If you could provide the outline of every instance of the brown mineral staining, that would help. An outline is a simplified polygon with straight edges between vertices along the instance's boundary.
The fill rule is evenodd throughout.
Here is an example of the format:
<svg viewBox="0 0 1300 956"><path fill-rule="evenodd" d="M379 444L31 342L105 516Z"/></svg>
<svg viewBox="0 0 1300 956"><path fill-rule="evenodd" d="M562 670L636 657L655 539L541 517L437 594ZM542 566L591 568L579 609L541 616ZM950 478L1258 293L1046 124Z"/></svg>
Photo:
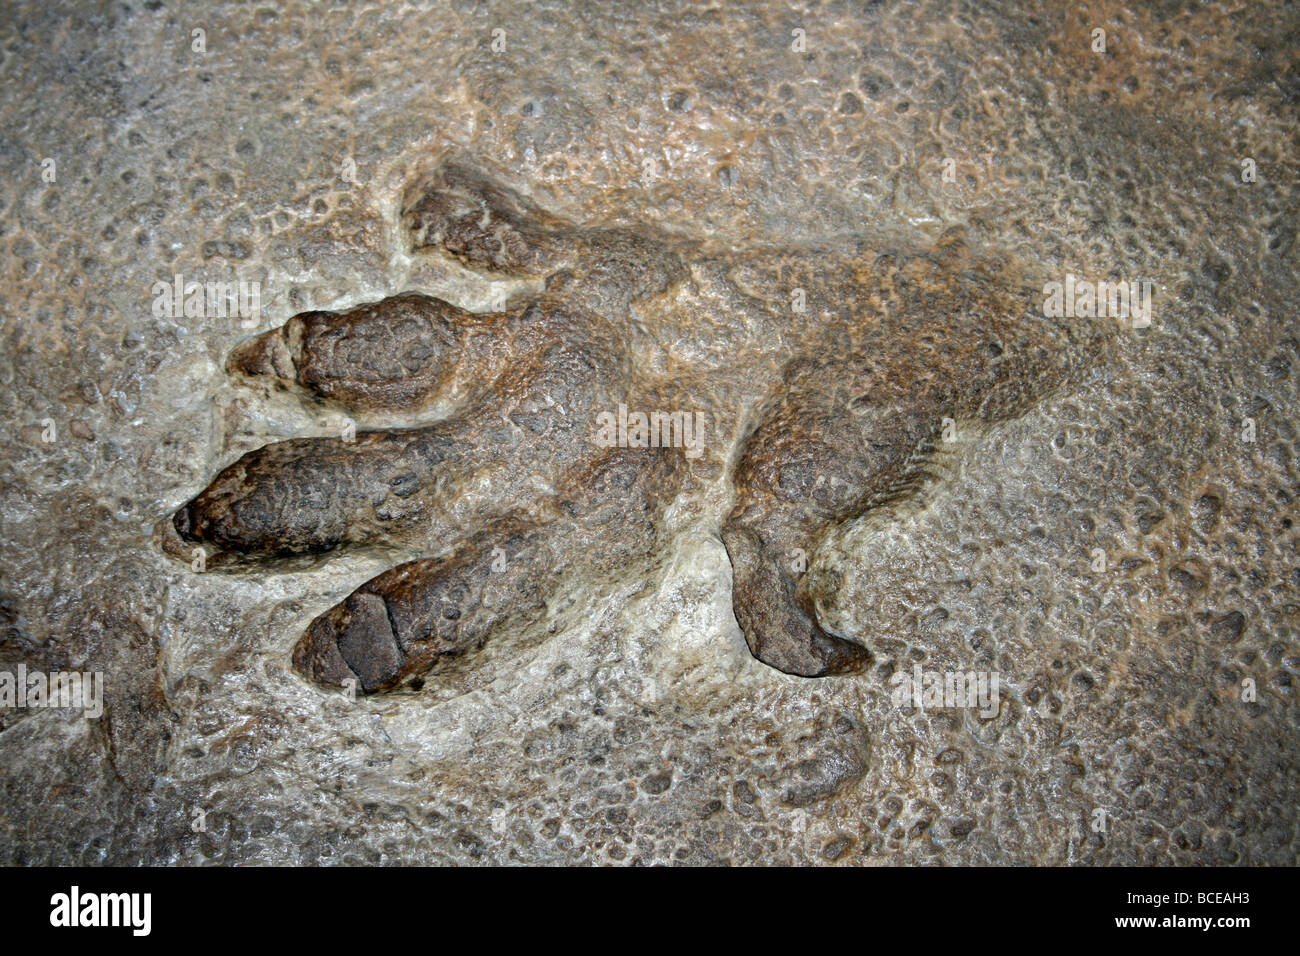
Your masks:
<svg viewBox="0 0 1300 956"><path fill-rule="evenodd" d="M243 555L275 557L370 543L444 553L400 565L368 582L312 624L293 654L303 675L335 686L353 679L366 694L404 686L484 646L498 626L539 612L561 573L614 567L649 554L662 534L665 508L688 487L689 456L636 434L611 449L593 440L593 421L620 406L706 413L718 425L705 461L734 462L735 503L720 529L732 565L734 614L755 657L786 673L812 677L858 672L872 659L861 643L827 629L799 572L830 530L920 488L946 419L969 428L1019 415L1095 356L1107 333L1085 320L1068 326L1042 319L1036 298L1003 274L979 265L954 235L932 250L879 252L860 242L808 250L709 250L642 229L585 229L551 215L463 164L447 163L412 187L404 217L416 253L449 255L486 275L537 278L547 290L505 311L477 315L427 295L409 292L340 312L307 312L237 348L230 370L357 411L382 414L438 409L438 420L413 428L361 432L353 442L318 438L278 442L243 456L174 516L181 537ZM763 353L770 374L728 379L727 348ZM730 315L725 335L702 341L697 304L707 296ZM477 481L492 493L470 493Z"/></svg>

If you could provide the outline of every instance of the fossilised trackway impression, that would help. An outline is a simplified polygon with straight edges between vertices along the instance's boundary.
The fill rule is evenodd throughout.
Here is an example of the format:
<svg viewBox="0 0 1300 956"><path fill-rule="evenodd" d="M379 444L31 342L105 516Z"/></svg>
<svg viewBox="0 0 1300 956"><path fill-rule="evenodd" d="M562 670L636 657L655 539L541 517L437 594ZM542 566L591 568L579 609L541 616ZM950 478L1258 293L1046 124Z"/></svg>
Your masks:
<svg viewBox="0 0 1300 956"><path fill-rule="evenodd" d="M719 529L733 568L734 613L754 657L784 672L810 677L857 672L872 659L863 644L818 622L817 596L799 574L828 530L917 491L945 424L977 427L1017 416L1098 357L1114 326L1084 318L1044 319L1041 294L974 260L959 236L950 234L930 251L882 251L863 239L792 250L713 251L645 229L583 228L549 214L462 162L448 161L411 187L403 218L414 254L448 254L473 271L537 284L493 313L473 313L431 296L408 292L341 312L310 311L238 347L229 369L352 410L381 415L436 410L435 420L419 426L277 442L242 456L174 516L180 537L225 552L268 559L373 543L439 555L404 563L366 583L311 624L292 655L299 673L332 686L354 681L366 693L422 684L453 658L462 664L500 628L539 612L562 576L644 558L655 549L665 509L691 486L692 458L676 436L599 441L595 423L627 409L673 409L674 424L699 416L683 383L710 376L709 362L672 369L645 358L699 332L693 302L704 286L720 294L748 350L772 352L778 376L751 382L730 408L712 410L744 424L733 463L734 507Z"/></svg>
<svg viewBox="0 0 1300 956"><path fill-rule="evenodd" d="M1024 0L533 2L10 2L0 20L0 417L0 850L11 864L1292 865L1300 858L1300 322L1300 75L1296 4ZM61 706L36 706L16 685L40 674ZM1095 318L1118 289L1134 321Z"/></svg>

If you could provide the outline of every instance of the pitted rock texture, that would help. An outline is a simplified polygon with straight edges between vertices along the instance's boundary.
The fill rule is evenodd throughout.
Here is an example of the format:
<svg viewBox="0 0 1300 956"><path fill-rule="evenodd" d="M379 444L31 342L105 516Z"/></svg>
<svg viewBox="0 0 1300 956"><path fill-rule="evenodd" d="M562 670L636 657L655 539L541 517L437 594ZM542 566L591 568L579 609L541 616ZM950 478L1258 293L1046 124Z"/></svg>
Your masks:
<svg viewBox="0 0 1300 956"><path fill-rule="evenodd" d="M1165 863L1295 864L1297 848L1296 12L1283 4L10 4L0 19L0 664L103 672L105 715L45 709L0 711L0 860L10 862ZM618 497L576 503L609 516L562 523L566 490L526 463L579 464L569 458L509 457L574 416L518 405L475 447L439 446L472 394L509 372L510 324L543 309L545 335L617 325L597 370L627 406L712 415L701 457L656 456L673 475L647 512ZM323 554L261 556L211 548L205 572L161 550L159 528L227 468L265 447L260 474L319 476L354 422L350 480L315 487L321 505L362 495L330 521L268 525L266 541L341 542ZM294 668L296 643L319 620L381 625L367 581L400 598L393 642L418 621L438 661L420 689L357 697L306 682ZM1016 356L1019 313L1007 297L1068 276L1151 280L1155 311L1149 329L1115 329L1093 350L1086 320L1042 322L1046 353L1001 391L976 314L1013 324L998 343ZM744 608L760 620L807 620L871 655L867 668L814 680L785 674L751 656ZM891 696L898 674L996 672L1001 700L990 717L978 709L900 706ZM261 308L250 329L239 318L154 309L154 283L260 282ZM884 296L968 297L972 312L926 344L910 310ZM918 434L914 464L892 477L855 428L901 449L917 424L951 418L955 441ZM425 485L410 457L366 456L434 429L428 454L446 456ZM879 296L862 337L833 342L846 289L860 302ZM467 199L494 188L502 232L479 232ZM503 589L493 549L547 574ZM393 320L341 337L335 316L381 308ZM894 385L907 413L891 419L861 378ZM800 507L810 460L843 462ZM433 562L420 589L392 575L407 561ZM381 678L390 660L369 644L357 665ZM409 539L392 533L406 507L426 516ZM479 328L483 342L461 354L448 344ZM482 610L433 624L434 607ZM213 512L207 531L247 539Z"/></svg>

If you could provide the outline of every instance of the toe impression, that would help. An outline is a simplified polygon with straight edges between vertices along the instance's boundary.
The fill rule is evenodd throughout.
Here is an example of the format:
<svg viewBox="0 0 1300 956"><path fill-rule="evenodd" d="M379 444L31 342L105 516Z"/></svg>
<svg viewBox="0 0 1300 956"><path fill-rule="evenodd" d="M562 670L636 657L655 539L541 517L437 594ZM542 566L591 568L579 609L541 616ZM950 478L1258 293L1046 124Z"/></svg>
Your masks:
<svg viewBox="0 0 1300 956"><path fill-rule="evenodd" d="M826 631L817 621L814 613L798 599L794 577L781 567L778 555L765 546L757 532L733 523L723 529L723 540L733 565L733 609L752 654L761 661L787 674L808 677L841 675L859 672L871 662L869 651L859 645Z"/></svg>

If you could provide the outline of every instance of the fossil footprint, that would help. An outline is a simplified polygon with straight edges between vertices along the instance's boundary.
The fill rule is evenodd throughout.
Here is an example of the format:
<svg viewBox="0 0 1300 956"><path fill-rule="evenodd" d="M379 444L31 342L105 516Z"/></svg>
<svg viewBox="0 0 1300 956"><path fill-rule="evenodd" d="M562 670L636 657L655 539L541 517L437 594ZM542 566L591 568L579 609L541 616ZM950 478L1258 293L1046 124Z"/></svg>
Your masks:
<svg viewBox="0 0 1300 956"><path fill-rule="evenodd" d="M1055 325L1040 316L1041 298L974 262L958 238L919 252L882 251L856 239L802 248L713 249L650 229L583 227L548 213L468 166L447 161L408 191L403 220L414 254L448 256L487 278L529 279L543 291L491 313L471 313L437 298L409 292L341 312L309 311L235 349L228 369L355 411L380 416L437 408L438 419L420 427L360 432L353 441L316 437L276 442L242 456L173 516L174 529L187 541L254 559L325 552L350 545L379 544L444 556L409 561L375 577L313 622L295 646L293 666L309 679L371 693L420 684L452 659L467 660L499 630L538 613L567 576L619 567L652 554L663 536L665 509L687 488L706 425L709 458L733 466L734 506L719 528L733 568L733 611L754 657L786 673L812 677L856 672L871 661L863 644L823 627L795 556L813 555L829 530L919 488L944 421L991 422L1019 415L1094 355L1105 332L1092 326Z"/></svg>

